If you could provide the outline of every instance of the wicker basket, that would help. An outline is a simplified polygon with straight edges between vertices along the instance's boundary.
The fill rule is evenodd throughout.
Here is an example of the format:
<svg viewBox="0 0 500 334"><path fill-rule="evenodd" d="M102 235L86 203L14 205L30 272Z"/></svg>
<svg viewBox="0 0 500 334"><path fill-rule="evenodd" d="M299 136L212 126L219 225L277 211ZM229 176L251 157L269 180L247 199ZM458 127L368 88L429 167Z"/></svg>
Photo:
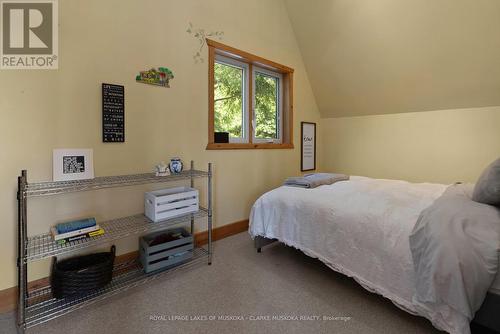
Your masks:
<svg viewBox="0 0 500 334"><path fill-rule="evenodd" d="M109 252L105 252L76 257L60 261L54 260L52 265L51 282L52 293L55 298L63 298L73 296L83 295L103 287L107 285L111 281L115 256L115 248L114 244Z"/></svg>

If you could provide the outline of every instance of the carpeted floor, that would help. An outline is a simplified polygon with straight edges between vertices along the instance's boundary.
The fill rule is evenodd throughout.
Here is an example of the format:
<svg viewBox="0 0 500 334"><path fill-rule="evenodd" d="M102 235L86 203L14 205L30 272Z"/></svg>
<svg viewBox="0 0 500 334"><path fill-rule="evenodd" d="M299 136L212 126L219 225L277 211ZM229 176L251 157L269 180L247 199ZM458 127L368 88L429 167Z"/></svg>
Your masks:
<svg viewBox="0 0 500 334"><path fill-rule="evenodd" d="M214 262L212 266L202 265L158 280L145 287L139 287L32 329L27 333L80 333L135 333L259 333L385 333L405 334L416 333L438 333L427 320L407 314L382 297L367 292L351 279L332 271L318 261L307 257L297 250L279 244L268 246L260 255L254 250L252 241L246 232L215 242ZM0 333L15 333L14 318L12 313L0 315ZM281 320L273 320L273 316L281 317ZM304 318L295 320L295 316Z"/></svg>

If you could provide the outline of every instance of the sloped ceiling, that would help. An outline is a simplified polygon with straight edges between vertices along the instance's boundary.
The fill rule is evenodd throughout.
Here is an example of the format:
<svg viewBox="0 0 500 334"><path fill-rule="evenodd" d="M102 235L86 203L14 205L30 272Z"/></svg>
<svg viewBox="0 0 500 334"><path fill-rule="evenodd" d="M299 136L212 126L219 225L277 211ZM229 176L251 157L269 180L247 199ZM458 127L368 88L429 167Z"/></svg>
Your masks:
<svg viewBox="0 0 500 334"><path fill-rule="evenodd" d="M465 108L500 105L500 0L285 0L289 14L317 102L323 117L334 117Z"/></svg>

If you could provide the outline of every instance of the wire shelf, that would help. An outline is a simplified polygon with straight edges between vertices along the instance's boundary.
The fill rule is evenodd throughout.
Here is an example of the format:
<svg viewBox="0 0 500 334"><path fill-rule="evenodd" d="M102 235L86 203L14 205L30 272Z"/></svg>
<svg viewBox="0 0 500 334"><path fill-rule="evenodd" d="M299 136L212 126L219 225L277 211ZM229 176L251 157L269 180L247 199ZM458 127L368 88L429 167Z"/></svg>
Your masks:
<svg viewBox="0 0 500 334"><path fill-rule="evenodd" d="M145 274L137 260L116 265L114 269L114 274L112 282L106 286L91 293L81 296L69 298L59 299L52 298L50 287L41 288L29 293L27 300L26 317L25 328L29 328L46 322L81 308L105 299L121 292L144 284L158 278L181 270L199 264L208 259L209 252L203 248L194 248L193 258L179 265L163 271Z"/></svg>
<svg viewBox="0 0 500 334"><path fill-rule="evenodd" d="M212 164L208 163L208 171L195 170L191 160L191 169L178 174L160 177L152 173L99 177L89 180L66 181L60 182L43 182L27 183L27 171L23 170L18 178L18 243L19 247L18 270L19 287L17 316L18 320L18 332L24 334L26 329L43 323L131 288L148 282L158 277L195 265L205 259L210 265L212 256ZM199 211L155 223L141 214L98 223L105 231L104 235L92 237L63 244L57 244L48 233L28 237L27 198L32 197L53 195L76 192L89 191L106 188L132 186L153 183L160 183L190 180L193 186L193 178L207 178L207 202L208 209L200 207ZM137 261L115 264L112 282L105 287L83 296L61 299L53 299L50 287L43 287L28 292L27 283L28 262L51 257L111 242L131 235L160 230L176 224L185 223L201 217L207 217L208 236L207 241L207 250L200 248L194 250L194 257L180 265L161 272L145 274Z"/></svg>
<svg viewBox="0 0 500 334"><path fill-rule="evenodd" d="M59 244L53 240L52 235L49 233L28 237L26 262L38 260L102 244L129 236L135 234L160 230L170 226L190 221L190 220L208 216L208 210L200 206L199 211L181 216L158 222L153 222L148 218L142 214L100 222L99 225L106 232L102 235L78 240L63 244Z"/></svg>
<svg viewBox="0 0 500 334"><path fill-rule="evenodd" d="M197 170L187 170L180 173L166 176L157 176L153 173L134 174L130 175L113 176L97 177L93 179L85 180L64 181L54 182L47 182L27 183L25 189L27 197L43 196L85 191L116 187L130 186L151 183L173 182L179 180L194 178L208 177L210 173L205 171Z"/></svg>

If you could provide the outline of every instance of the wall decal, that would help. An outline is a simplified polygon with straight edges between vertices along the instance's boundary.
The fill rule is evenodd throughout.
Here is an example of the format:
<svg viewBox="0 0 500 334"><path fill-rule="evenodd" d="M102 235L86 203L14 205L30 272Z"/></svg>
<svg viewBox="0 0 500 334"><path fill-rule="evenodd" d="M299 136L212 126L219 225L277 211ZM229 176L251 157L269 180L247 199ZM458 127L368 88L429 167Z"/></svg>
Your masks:
<svg viewBox="0 0 500 334"><path fill-rule="evenodd" d="M202 54L203 49L206 45L206 39L208 38L222 40L224 33L223 31L216 31L206 32L205 29L199 28L194 28L190 21L188 29L185 31L190 34L195 38L196 38L199 44L199 48L193 57L195 63L203 63L204 61Z"/></svg>
<svg viewBox="0 0 500 334"><path fill-rule="evenodd" d="M145 71L141 71L139 75L136 76L136 81L138 82L170 88L169 82L174 78L173 72L165 67L160 67L156 69L153 68L149 70Z"/></svg>

